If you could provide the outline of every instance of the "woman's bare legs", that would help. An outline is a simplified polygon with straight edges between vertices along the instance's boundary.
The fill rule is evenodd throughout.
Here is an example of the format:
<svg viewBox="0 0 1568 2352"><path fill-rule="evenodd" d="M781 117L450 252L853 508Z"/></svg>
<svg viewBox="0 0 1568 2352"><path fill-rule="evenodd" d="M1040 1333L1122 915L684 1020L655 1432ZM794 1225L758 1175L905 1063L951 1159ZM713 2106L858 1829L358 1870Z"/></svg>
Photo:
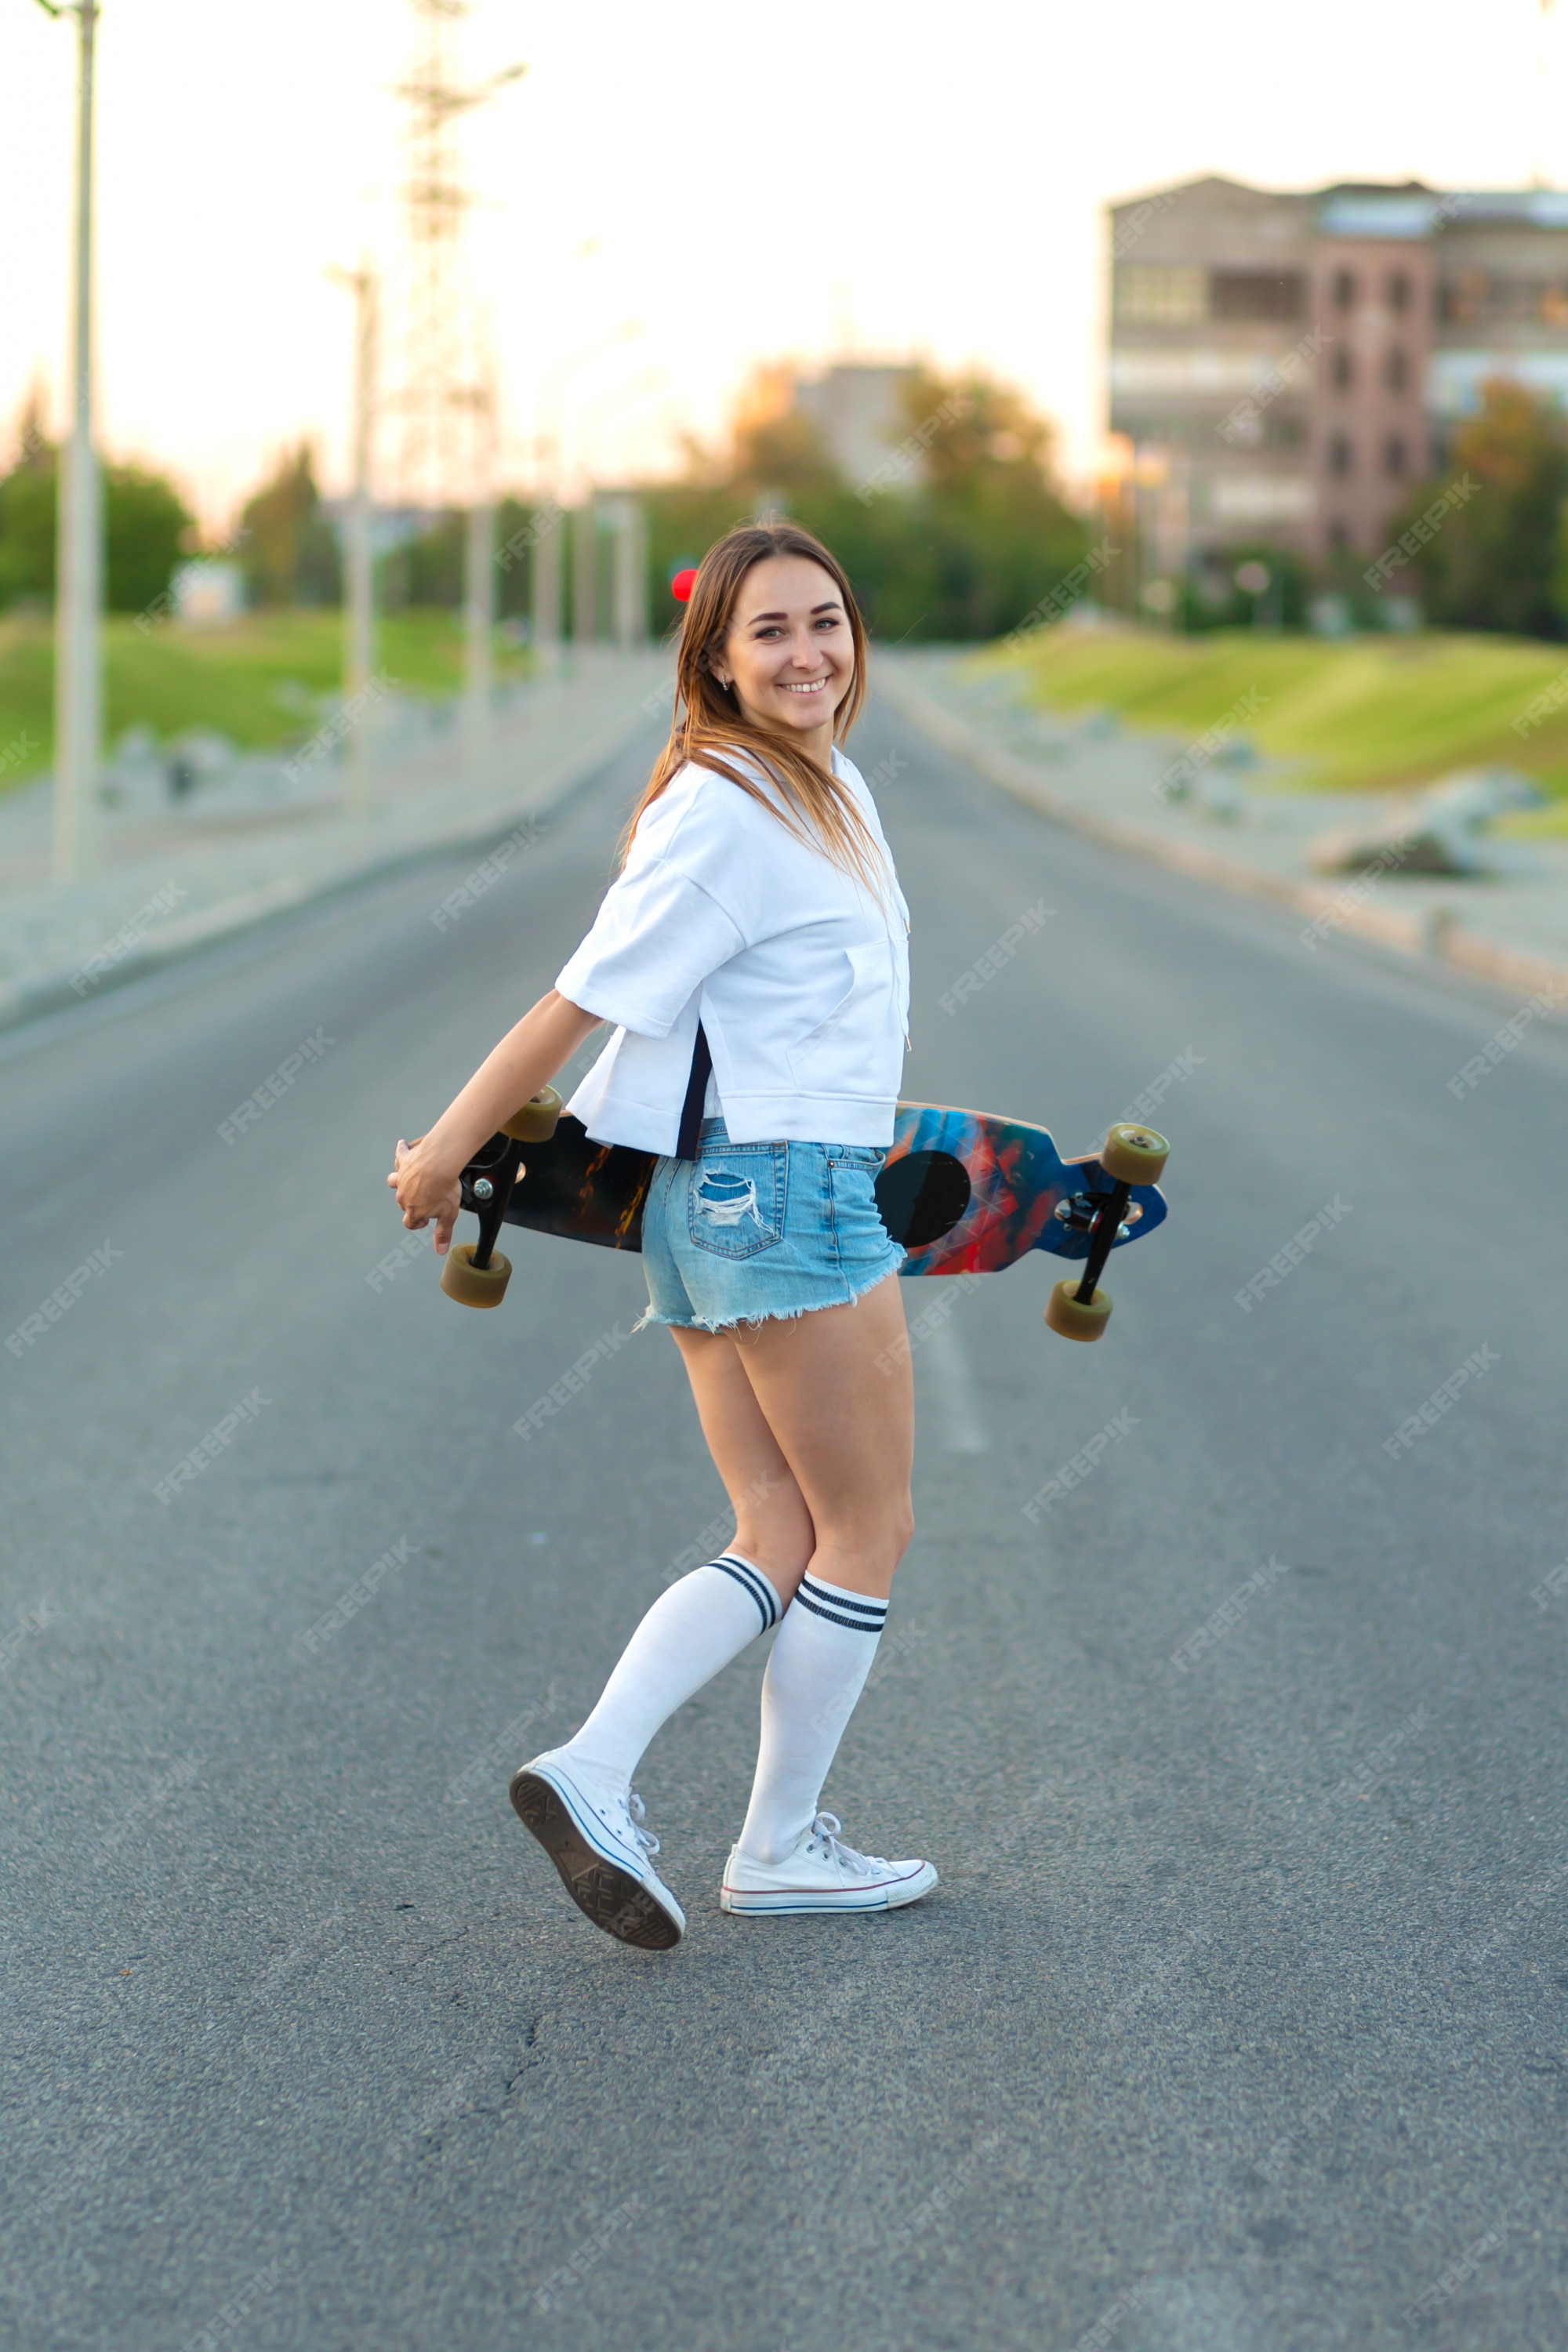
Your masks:
<svg viewBox="0 0 1568 2352"><path fill-rule="evenodd" d="M936 1879L929 1863L887 1864L839 1848L816 1813L826 1775L874 1657L892 1576L911 1535L912 1390L901 1297L891 1277L856 1303L730 1335L676 1330L706 1439L738 1517L734 1549L756 1565L784 1608L763 1681L761 1747L746 1821L720 1897L729 1910L774 1907L781 1868L787 1866L786 1909L881 1908L918 1898ZM513 1778L513 1804L549 1852L578 1905L610 1933L668 1948L685 1926L679 1904L655 1874L626 1790L641 1753L672 1711L758 1635L752 1611L772 1615L766 1590L738 1563L700 1567L661 1595L639 1624L589 1718L566 1746L534 1759ZM807 1568L816 1571L812 1593L796 1598ZM805 1864L798 1853L809 1830L816 1841Z"/></svg>
<svg viewBox="0 0 1568 2352"><path fill-rule="evenodd" d="M674 1333L686 1360L705 1436L737 1514L734 1549L763 1572L759 1579L702 1564L660 1593L637 1625L589 1717L555 1757L597 1789L624 1792L647 1746L671 1713L787 1609L814 1551L815 1531L799 1488L757 1402L732 1342L725 1336L682 1330Z"/></svg>
<svg viewBox="0 0 1568 2352"><path fill-rule="evenodd" d="M721 1901L730 1911L876 1907L915 1898L935 1882L934 1869L923 1863L890 1864L840 1852L817 1809L836 1751L874 1662L893 1576L913 1532L910 1493L913 1419L909 1342L898 1278L890 1276L853 1304L738 1329L724 1341L729 1353L700 1360L692 1376L705 1428L731 1496L763 1463L782 1465L813 1538L809 1557L801 1560L802 1521L793 1518L799 1568L763 1682L759 1755L744 1825L726 1868Z"/></svg>
<svg viewBox="0 0 1568 2352"><path fill-rule="evenodd" d="M913 1399L907 1329L898 1276L889 1276L854 1303L718 1334L676 1329L710 1453L738 1515L736 1547L763 1566L786 1601L805 1570L848 1591L885 1599L914 1529L910 1489L913 1444Z"/></svg>
<svg viewBox="0 0 1568 2352"><path fill-rule="evenodd" d="M759 1405L731 1336L676 1328L671 1331L685 1364L707 1444L737 1517L734 1549L765 1570L784 1605L787 1606L813 1554L816 1540L812 1520L795 1477Z"/></svg>

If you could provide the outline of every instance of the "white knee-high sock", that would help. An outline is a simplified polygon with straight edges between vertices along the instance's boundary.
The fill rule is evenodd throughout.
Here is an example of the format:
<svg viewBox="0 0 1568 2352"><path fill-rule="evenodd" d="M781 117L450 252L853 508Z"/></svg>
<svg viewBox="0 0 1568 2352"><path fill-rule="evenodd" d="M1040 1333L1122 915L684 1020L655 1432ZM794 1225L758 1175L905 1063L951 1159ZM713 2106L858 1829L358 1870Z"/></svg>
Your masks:
<svg viewBox="0 0 1568 2352"><path fill-rule="evenodd" d="M748 1856L771 1864L783 1861L810 1827L837 1748L870 1671L889 1604L828 1583L808 1572L786 1612L766 1669L762 1694L762 1732L755 1779L738 1848Z"/></svg>
<svg viewBox="0 0 1568 2352"><path fill-rule="evenodd" d="M626 1790L645 1748L669 1716L762 1633L779 1621L781 1602L768 1577L754 1562L732 1550L684 1576L659 1597L639 1622L592 1713L564 1750L584 1770Z"/></svg>

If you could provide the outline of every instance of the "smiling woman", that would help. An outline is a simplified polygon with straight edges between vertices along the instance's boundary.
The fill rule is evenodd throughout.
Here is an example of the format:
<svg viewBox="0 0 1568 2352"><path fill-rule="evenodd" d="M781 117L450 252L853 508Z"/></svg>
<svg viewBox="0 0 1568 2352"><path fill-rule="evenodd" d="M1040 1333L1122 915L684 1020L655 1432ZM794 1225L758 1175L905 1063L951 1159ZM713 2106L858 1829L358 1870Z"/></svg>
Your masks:
<svg viewBox="0 0 1568 2352"><path fill-rule="evenodd" d="M668 745L628 824L622 849L634 836L644 814L689 761L712 770L756 799L763 788L733 757L737 751L759 752L787 796L784 821L794 825L875 888L877 867L856 801L832 772L833 745L851 729L864 703L867 653L863 625L846 573L823 544L797 525L781 521L734 530L710 551L690 588L679 653L676 719Z"/></svg>
<svg viewBox="0 0 1568 2352"><path fill-rule="evenodd" d="M655 1153L640 1229L651 1323L668 1327L686 1366L703 1433L737 1516L734 1544L653 1601L583 1728L513 1776L511 1800L586 1916L621 1940L660 1950L680 1940L685 1914L659 1876L631 1780L645 1749L669 1716L762 1633L779 1628L763 1681L761 1743L749 1810L720 1887L721 1908L740 1915L881 1911L914 1902L937 1883L932 1864L858 1853L818 1806L828 1770L873 1661L895 1570L911 1537L912 1388L898 1275L906 1254L883 1225L873 1188L893 1133L909 1000L908 915L871 793L838 747L865 696L865 637L847 577L827 550L794 524L732 530L704 559L686 605L672 734L628 826L620 873L555 988L497 1049L427 1137L399 1150L393 1181L408 1225L436 1221L437 1249L450 1238L458 1176L477 1148L550 1078L600 1019L616 1032L566 1107L594 1140Z"/></svg>

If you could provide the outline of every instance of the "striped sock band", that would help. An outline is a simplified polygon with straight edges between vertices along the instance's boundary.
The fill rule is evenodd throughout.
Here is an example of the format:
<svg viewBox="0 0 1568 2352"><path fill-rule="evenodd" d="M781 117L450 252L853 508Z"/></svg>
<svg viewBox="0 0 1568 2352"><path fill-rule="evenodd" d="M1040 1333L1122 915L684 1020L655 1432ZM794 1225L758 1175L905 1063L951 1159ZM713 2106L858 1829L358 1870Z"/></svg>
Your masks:
<svg viewBox="0 0 1568 2352"><path fill-rule="evenodd" d="M795 1595L795 1604L816 1616L848 1629L879 1636L885 1625L889 1604L831 1584L806 1572Z"/></svg>
<svg viewBox="0 0 1568 2352"><path fill-rule="evenodd" d="M778 1622L781 1607L771 1582L749 1562L736 1553L728 1553L716 1559L709 1565L731 1577L748 1593L758 1608L762 1622L760 1630L765 1632Z"/></svg>
<svg viewBox="0 0 1568 2352"><path fill-rule="evenodd" d="M587 1721L561 1751L591 1778L626 1790L640 1758L662 1724L715 1674L777 1622L783 1610L771 1580L758 1564L732 1550L693 1570L659 1595L637 1626Z"/></svg>
<svg viewBox="0 0 1568 2352"><path fill-rule="evenodd" d="M888 1602L849 1591L810 1572L802 1580L776 1636L763 1678L759 1756L751 1801L739 1843L741 1852L770 1865L784 1861L810 1829L839 1740L868 1677L888 1612Z"/></svg>

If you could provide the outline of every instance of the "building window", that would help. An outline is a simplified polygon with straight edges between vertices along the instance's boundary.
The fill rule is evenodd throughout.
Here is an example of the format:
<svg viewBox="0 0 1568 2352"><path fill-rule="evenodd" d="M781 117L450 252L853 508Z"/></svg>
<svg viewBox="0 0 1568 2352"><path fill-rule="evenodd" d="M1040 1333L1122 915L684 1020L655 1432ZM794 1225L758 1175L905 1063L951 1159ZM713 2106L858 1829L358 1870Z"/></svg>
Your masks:
<svg viewBox="0 0 1568 2352"><path fill-rule="evenodd" d="M1296 272L1273 273L1218 269L1211 274L1209 284L1210 314L1215 319L1249 321L1297 320L1304 314L1306 289L1304 276Z"/></svg>
<svg viewBox="0 0 1568 2352"><path fill-rule="evenodd" d="M1206 315L1207 273L1196 268L1124 264L1115 270L1114 299L1116 318L1136 324L1184 325L1200 322Z"/></svg>
<svg viewBox="0 0 1568 2352"><path fill-rule="evenodd" d="M1336 390L1348 391L1353 381L1353 359L1350 351L1342 346L1335 349L1331 364L1331 380Z"/></svg>
<svg viewBox="0 0 1568 2352"><path fill-rule="evenodd" d="M1332 282L1332 299L1335 307L1342 310L1352 310L1356 304L1358 290L1355 274L1346 268L1335 271Z"/></svg>
<svg viewBox="0 0 1568 2352"><path fill-rule="evenodd" d="M1207 449L1213 429L1205 420L1173 415L1150 415L1137 416L1123 426L1139 448L1153 446L1162 448L1190 444Z"/></svg>
<svg viewBox="0 0 1568 2352"><path fill-rule="evenodd" d="M1307 437L1306 425L1302 418L1273 411L1264 420L1264 440L1268 446L1282 449L1298 449L1304 446Z"/></svg>
<svg viewBox="0 0 1568 2352"><path fill-rule="evenodd" d="M1471 304L1472 315L1511 323L1561 324L1562 291L1555 282L1523 277L1494 275L1488 278L1475 272L1478 282L1473 289L1468 284L1471 273L1466 273L1459 282L1462 297Z"/></svg>
<svg viewBox="0 0 1568 2352"><path fill-rule="evenodd" d="M1405 347L1396 344L1389 347L1385 362L1385 384L1390 393L1402 394L1407 390L1409 378L1408 356Z"/></svg>
<svg viewBox="0 0 1568 2352"><path fill-rule="evenodd" d="M1395 269L1390 273L1387 283L1387 298L1389 308L1397 314L1405 311L1409 306L1412 291L1411 279L1404 269Z"/></svg>
<svg viewBox="0 0 1568 2352"><path fill-rule="evenodd" d="M1478 323L1485 317L1490 304L1490 281L1485 270L1468 267L1454 278L1444 281L1439 291L1439 316L1447 323L1462 325Z"/></svg>
<svg viewBox="0 0 1568 2352"><path fill-rule="evenodd" d="M1335 477L1347 477L1352 470L1353 458L1352 444L1348 436L1341 432L1331 436L1328 446L1329 469Z"/></svg>
<svg viewBox="0 0 1568 2352"><path fill-rule="evenodd" d="M1384 455L1385 472L1391 477L1401 479L1407 471L1407 452L1405 440L1403 436L1395 434L1388 436L1385 442Z"/></svg>

